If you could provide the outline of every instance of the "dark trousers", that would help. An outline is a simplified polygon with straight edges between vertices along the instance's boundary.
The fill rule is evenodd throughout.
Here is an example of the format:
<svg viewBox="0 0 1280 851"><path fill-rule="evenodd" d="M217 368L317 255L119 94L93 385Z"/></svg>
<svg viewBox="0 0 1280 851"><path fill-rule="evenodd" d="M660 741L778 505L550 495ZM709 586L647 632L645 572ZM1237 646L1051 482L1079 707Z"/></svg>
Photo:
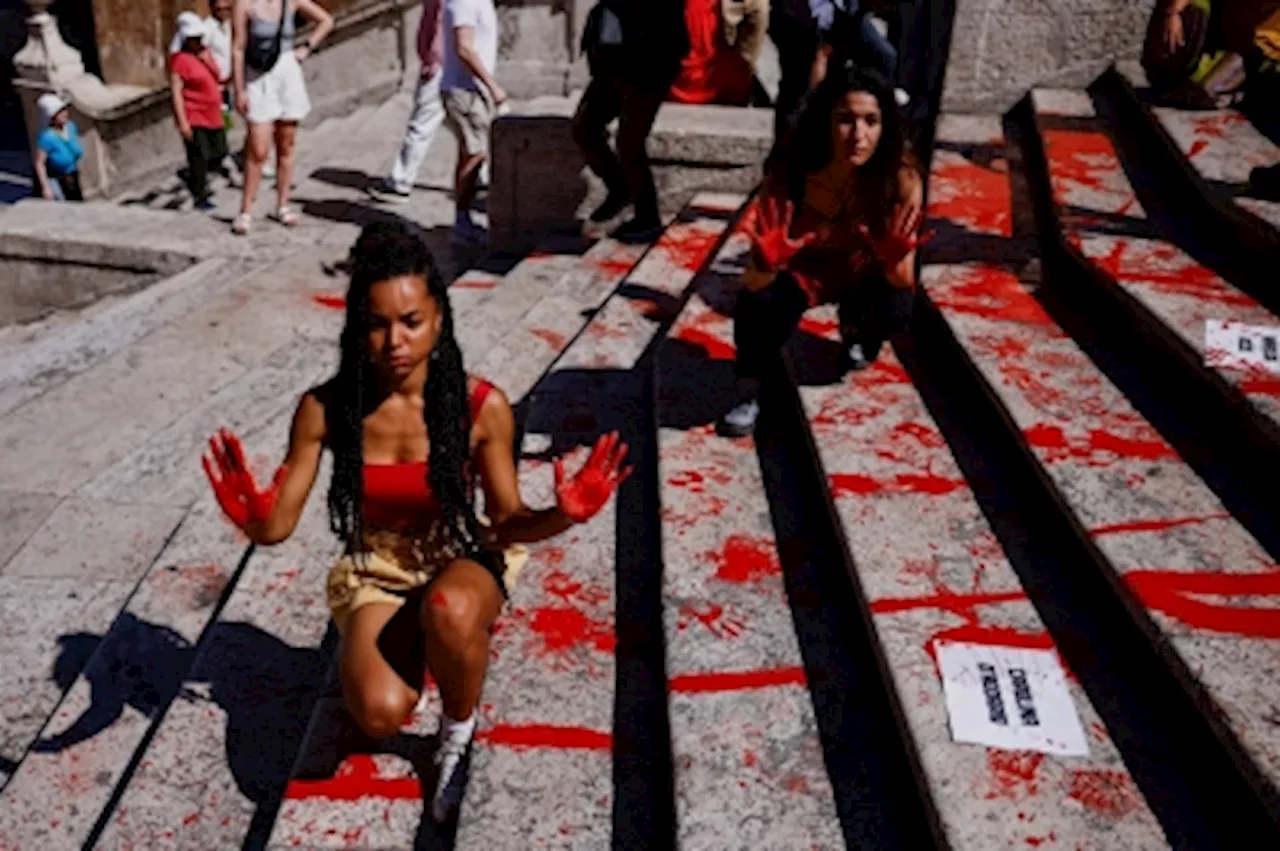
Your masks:
<svg viewBox="0 0 1280 851"><path fill-rule="evenodd" d="M640 86L608 73L593 77L582 97L572 123L573 139L581 150L588 166L605 184L611 196L628 198L635 206L636 219L644 221L658 221L657 193L646 149L646 141L665 96L661 89ZM616 155L610 146L607 135L607 126L616 117L618 122Z"/></svg>
<svg viewBox="0 0 1280 851"><path fill-rule="evenodd" d="M61 188L64 199L68 201L83 201L82 187L79 179L78 172L70 172L70 173L54 178Z"/></svg>
<svg viewBox="0 0 1280 851"><path fill-rule="evenodd" d="M781 74L778 94L775 104L775 140L783 140L788 123L792 118L809 86L809 79L820 44L820 34L815 26L798 21L778 8L779 4L775 4L770 17L769 34L777 49Z"/></svg>
<svg viewBox="0 0 1280 851"><path fill-rule="evenodd" d="M188 168L186 178L188 188L193 198L198 201L209 197L208 180L208 172L219 169L228 153L226 134L224 128L193 128L193 138L185 143L188 162Z"/></svg>
<svg viewBox="0 0 1280 851"><path fill-rule="evenodd" d="M788 273L782 272L766 287L757 291L741 290L734 311L734 336L737 353L736 369L739 377L761 379L798 325L809 304L808 296ZM838 303L840 331L846 346L860 342L867 360L874 360L888 337L906 330L909 325L914 303L914 291L893 288L884 277L878 275L860 280L846 289Z"/></svg>

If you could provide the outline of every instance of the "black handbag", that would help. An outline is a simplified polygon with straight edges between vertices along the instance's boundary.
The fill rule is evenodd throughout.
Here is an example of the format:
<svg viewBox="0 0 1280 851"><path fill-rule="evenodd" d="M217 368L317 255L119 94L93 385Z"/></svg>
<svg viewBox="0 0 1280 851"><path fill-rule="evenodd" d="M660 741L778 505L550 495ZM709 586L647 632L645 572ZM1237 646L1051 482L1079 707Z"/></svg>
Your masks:
<svg viewBox="0 0 1280 851"><path fill-rule="evenodd" d="M282 47L284 26L288 12L288 0L281 0L281 15L276 34L271 37L255 39L251 39L247 42L245 52L245 66L259 73L267 73L273 68L279 59Z"/></svg>
<svg viewBox="0 0 1280 851"><path fill-rule="evenodd" d="M623 46L623 32L621 16L609 0L600 0L590 11L585 22L581 43L581 49L594 73L597 69L597 65L611 55L616 55Z"/></svg>

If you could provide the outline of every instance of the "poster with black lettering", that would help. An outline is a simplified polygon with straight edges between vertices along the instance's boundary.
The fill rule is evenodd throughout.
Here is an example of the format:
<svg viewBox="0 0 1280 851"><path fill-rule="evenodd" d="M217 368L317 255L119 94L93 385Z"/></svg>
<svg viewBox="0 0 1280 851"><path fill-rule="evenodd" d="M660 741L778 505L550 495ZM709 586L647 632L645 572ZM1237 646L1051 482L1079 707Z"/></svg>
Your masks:
<svg viewBox="0 0 1280 851"><path fill-rule="evenodd" d="M1247 370L1261 369L1280 374L1280 327L1258 326L1230 321L1206 320L1205 333L1205 355L1206 365L1212 367L1229 367Z"/></svg>
<svg viewBox="0 0 1280 851"><path fill-rule="evenodd" d="M944 641L937 644L937 659L943 682L944 695L954 740L1008 749L1031 750L1060 755L1088 756L1088 744L1058 656L1053 650L1022 648Z"/></svg>

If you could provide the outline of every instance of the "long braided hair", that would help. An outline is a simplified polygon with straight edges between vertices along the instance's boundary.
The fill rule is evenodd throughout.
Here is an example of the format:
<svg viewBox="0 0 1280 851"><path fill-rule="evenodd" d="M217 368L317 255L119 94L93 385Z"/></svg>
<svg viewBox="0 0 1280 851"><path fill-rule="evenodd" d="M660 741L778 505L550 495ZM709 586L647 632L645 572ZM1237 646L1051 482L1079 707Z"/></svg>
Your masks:
<svg viewBox="0 0 1280 851"><path fill-rule="evenodd" d="M453 317L445 283L424 240L404 222L377 222L365 226L350 254L351 278L346 301L346 322L340 340L340 364L330 392L328 435L334 458L333 479L327 496L331 530L344 541L348 554L360 551L363 538L363 421L378 405L375 375L368 346L368 309L372 285L400 276L419 276L426 280L428 295L434 299L442 319L439 335L430 356L428 377L424 392L424 420L429 441L428 482L442 509L442 529L447 543L467 548L480 539L474 507L474 484L469 456L471 423L466 372L454 332Z"/></svg>

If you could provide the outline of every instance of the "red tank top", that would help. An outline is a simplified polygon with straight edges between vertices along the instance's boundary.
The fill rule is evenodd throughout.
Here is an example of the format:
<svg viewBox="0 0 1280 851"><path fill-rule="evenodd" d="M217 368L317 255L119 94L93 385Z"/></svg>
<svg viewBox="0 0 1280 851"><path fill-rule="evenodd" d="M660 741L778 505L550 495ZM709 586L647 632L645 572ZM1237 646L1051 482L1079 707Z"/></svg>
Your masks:
<svg viewBox="0 0 1280 851"><path fill-rule="evenodd" d="M424 461L383 464L363 464L363 506L365 517L376 524L394 526L418 520L439 511L439 504L428 482L428 462ZM472 392L470 403L473 424L493 385L481 379Z"/></svg>

